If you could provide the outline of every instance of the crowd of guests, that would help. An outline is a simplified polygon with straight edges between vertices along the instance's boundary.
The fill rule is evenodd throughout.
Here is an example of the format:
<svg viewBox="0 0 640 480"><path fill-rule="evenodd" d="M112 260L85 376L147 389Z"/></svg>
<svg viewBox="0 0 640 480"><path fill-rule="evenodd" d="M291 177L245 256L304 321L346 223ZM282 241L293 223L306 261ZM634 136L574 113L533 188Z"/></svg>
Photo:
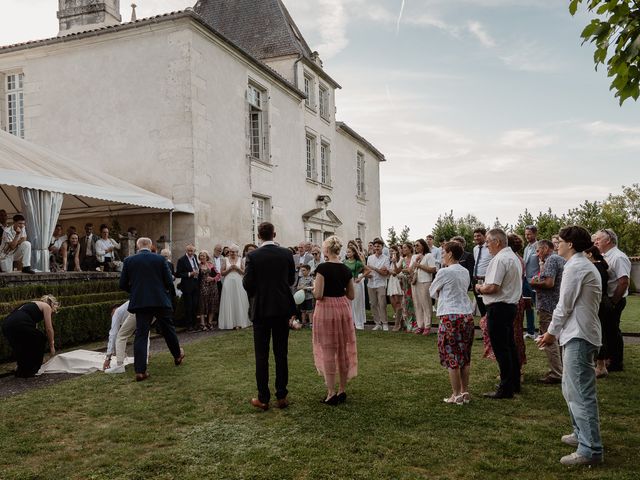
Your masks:
<svg viewBox="0 0 640 480"><path fill-rule="evenodd" d="M346 383L357 374L356 330L365 328L365 310L370 309L375 330L389 331L387 304L391 303L395 331L403 331L424 337L431 335L434 309L438 324L437 339L440 364L447 369L452 393L443 399L445 403L463 405L471 401L469 390L471 355L475 328L474 315L478 310L483 337L483 356L496 359L501 377L496 390L483 395L491 399L508 399L521 392L522 370L526 362L525 339L532 339L547 357L548 371L539 381L548 384L561 383L574 431L562 437L561 441L577 449L560 460L565 465L602 463L603 458L595 380L623 369L624 347L619 323L628 293L631 266L629 258L617 248L617 235L608 228L591 235L582 226L565 227L551 239L538 239L536 225L528 225L523 237L496 229L477 228L474 232L474 248L468 253L463 237L454 237L435 246L432 236L388 247L377 237L365 247L359 238L344 244L337 236L328 237L321 246L306 241L288 250L278 247L278 254L291 264L291 276L283 275L298 308L290 310L289 328L313 327L313 352L316 369L324 376L327 392L323 402L333 406L346 401ZM212 255L189 244L174 268L168 250L162 250L168 281L164 281L175 303L174 279L185 303L185 326L191 330L247 328L256 317L255 304L249 302L256 279L247 280L250 258L257 245L247 244L241 254L238 245L215 245ZM44 343L48 337L53 352L52 316L59 304L49 297L19 307L3 322L3 331L17 354L19 374L29 376L41 362ZM127 337L133 335L135 322L124 305L115 309L105 371L124 371L122 361ZM72 232L60 246L66 262L79 250L77 234ZM104 260L110 252L108 230L100 230L105 243L95 250ZM176 341L167 341L177 361L185 356ZM268 409L268 394L251 401L256 408ZM34 334L35 323L44 319L48 336ZM272 224L271 235L262 245L275 245ZM168 317L161 322L164 330L171 322ZM33 354L34 345L40 352L38 360ZM113 353L118 365L110 366ZM150 240L143 250L153 250ZM258 279L269 285L269 278Z"/></svg>

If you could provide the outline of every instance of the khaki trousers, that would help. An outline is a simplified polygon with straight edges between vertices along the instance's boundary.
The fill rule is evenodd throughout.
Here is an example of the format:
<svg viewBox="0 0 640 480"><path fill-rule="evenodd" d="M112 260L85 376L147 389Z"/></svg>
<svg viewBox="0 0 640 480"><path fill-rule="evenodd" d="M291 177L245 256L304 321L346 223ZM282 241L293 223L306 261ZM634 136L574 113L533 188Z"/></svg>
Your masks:
<svg viewBox="0 0 640 480"><path fill-rule="evenodd" d="M417 327L420 328L430 328L433 308L432 301L429 291L432 282L418 282L412 286L412 295L414 304Z"/></svg>
<svg viewBox="0 0 640 480"><path fill-rule="evenodd" d="M368 287L369 298L374 322L377 325L387 325L388 323L386 308L386 286L374 288Z"/></svg>
<svg viewBox="0 0 640 480"><path fill-rule="evenodd" d="M562 364L562 359L559 344L557 340L551 345L547 345L544 349L545 354L546 354L549 366L548 376L554 378L562 378L563 369ZM544 311L538 310L538 315L540 331L540 335L544 335L547 331L552 319L552 314Z"/></svg>
<svg viewBox="0 0 640 480"><path fill-rule="evenodd" d="M129 313L118 331L116 338L115 350L117 365L123 365L126 355L126 348L128 339L136 332L136 318L135 314ZM149 352L150 342L150 336L148 342L147 352ZM147 364L148 362L148 353L147 355Z"/></svg>

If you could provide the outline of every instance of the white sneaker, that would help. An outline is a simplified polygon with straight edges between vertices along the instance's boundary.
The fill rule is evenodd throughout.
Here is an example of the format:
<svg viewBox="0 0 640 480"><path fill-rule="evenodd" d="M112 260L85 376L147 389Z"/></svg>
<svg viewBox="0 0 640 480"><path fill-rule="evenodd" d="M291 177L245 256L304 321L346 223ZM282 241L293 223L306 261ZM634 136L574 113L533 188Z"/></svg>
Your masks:
<svg viewBox="0 0 640 480"><path fill-rule="evenodd" d="M388 324L384 324L382 328L384 332L385 331L388 331L389 329Z"/></svg>
<svg viewBox="0 0 640 480"><path fill-rule="evenodd" d="M574 433L570 434L561 436L561 442L571 446L573 447L577 447L579 443L578 439Z"/></svg>
<svg viewBox="0 0 640 480"><path fill-rule="evenodd" d="M560 463L564 465L570 466L575 465L594 465L598 464L603 463L603 456L594 456L590 458L585 457L575 452L569 455L564 456L560 459Z"/></svg>
<svg viewBox="0 0 640 480"><path fill-rule="evenodd" d="M534 339L534 335L526 333L524 333L523 336L524 339Z"/></svg>
<svg viewBox="0 0 640 480"><path fill-rule="evenodd" d="M120 374L125 373L125 369L124 365L117 365L112 367L111 367L104 370L105 373L112 374Z"/></svg>
<svg viewBox="0 0 640 480"><path fill-rule="evenodd" d="M377 325L371 330L373 331L377 331L382 330L382 326L381 325Z"/></svg>

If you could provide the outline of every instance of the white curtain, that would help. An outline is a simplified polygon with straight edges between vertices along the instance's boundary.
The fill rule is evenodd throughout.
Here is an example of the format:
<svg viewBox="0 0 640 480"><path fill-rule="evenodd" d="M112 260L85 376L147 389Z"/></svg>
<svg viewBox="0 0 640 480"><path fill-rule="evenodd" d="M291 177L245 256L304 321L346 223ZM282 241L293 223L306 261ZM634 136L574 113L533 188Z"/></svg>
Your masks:
<svg viewBox="0 0 640 480"><path fill-rule="evenodd" d="M21 203L22 213L25 217L27 226L26 228L28 239L31 243L32 250L32 259L31 266L36 270L45 272L49 272L49 253L48 248L59 216L63 201L63 194L61 193L19 187L18 190Z"/></svg>

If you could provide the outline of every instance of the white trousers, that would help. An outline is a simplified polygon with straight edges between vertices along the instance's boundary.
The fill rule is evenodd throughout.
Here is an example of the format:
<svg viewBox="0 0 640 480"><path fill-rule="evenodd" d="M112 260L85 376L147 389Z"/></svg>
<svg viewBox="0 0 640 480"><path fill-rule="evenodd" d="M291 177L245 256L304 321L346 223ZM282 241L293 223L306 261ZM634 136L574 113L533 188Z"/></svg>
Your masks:
<svg viewBox="0 0 640 480"><path fill-rule="evenodd" d="M21 261L24 267L31 267L31 243L28 241L23 241L13 252L6 254L0 261L0 270L7 273L13 271L13 261Z"/></svg>
<svg viewBox="0 0 640 480"><path fill-rule="evenodd" d="M412 286L412 291L417 327L420 328L431 328L432 302L429 292L429 288L432 282L418 282Z"/></svg>

